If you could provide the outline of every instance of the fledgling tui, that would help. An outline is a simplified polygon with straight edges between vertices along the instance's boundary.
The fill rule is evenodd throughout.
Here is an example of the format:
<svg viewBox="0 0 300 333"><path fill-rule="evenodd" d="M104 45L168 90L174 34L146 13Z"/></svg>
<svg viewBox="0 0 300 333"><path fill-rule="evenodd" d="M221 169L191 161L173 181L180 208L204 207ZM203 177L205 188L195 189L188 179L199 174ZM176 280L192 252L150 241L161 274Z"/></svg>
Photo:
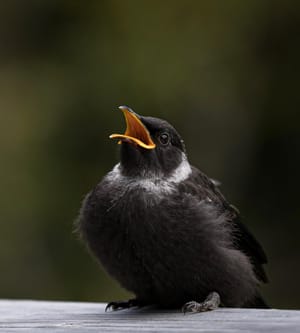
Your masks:
<svg viewBox="0 0 300 333"><path fill-rule="evenodd" d="M99 260L106 270L125 288L135 294L136 298L128 301L109 303L107 307L114 310L133 306L154 305L161 307L182 307L184 312L201 312L215 309L220 305L230 307L252 307L263 308L267 307L258 290L260 282L268 282L263 266L267 261L266 256L261 246L244 225L240 222L238 210L227 202L219 190L217 184L188 162L183 141L175 129L167 122L158 118L140 116L127 107L121 106L127 125L126 134L114 134L109 137L118 139L120 144L120 161L86 197L83 203L78 221L79 232L91 251Z"/></svg>

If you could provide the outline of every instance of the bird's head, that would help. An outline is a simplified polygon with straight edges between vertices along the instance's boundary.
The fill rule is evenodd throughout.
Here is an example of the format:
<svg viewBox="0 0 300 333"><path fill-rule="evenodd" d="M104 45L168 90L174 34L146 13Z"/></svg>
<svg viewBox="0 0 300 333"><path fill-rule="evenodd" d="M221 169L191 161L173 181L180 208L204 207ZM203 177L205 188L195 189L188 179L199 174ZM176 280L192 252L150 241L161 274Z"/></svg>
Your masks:
<svg viewBox="0 0 300 333"><path fill-rule="evenodd" d="M181 165L183 161L186 161L185 148L183 141L177 131L167 121L156 118L140 116L126 106L121 106L120 109L123 113L125 117L127 127L124 134L112 134L109 138L118 139L121 146L121 171L123 175L135 177L167 177L173 173Z"/></svg>

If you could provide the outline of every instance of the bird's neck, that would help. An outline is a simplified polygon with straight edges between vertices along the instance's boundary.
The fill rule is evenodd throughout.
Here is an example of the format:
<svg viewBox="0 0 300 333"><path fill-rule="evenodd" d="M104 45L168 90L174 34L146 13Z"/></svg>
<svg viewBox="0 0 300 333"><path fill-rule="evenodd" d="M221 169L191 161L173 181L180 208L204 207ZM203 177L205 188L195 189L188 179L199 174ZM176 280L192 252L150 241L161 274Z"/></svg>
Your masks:
<svg viewBox="0 0 300 333"><path fill-rule="evenodd" d="M168 173L164 173L162 169L157 169L137 168L135 173L130 173L122 163L118 163L114 168L111 173L115 178L117 180L125 180L137 182L147 181L151 181L156 183L159 182L163 182L179 184L180 183L188 178L192 172L191 164L189 163L185 154L182 154L182 159L178 166Z"/></svg>

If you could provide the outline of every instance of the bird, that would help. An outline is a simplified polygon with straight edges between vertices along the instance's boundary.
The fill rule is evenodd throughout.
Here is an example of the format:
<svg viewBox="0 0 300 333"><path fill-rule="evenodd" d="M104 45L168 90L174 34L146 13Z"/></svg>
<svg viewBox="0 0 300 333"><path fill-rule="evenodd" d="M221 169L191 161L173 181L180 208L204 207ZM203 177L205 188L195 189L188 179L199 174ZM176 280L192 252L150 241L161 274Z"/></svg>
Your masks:
<svg viewBox="0 0 300 333"><path fill-rule="evenodd" d="M120 160L84 198L77 221L77 230L91 253L111 276L119 282L121 286L134 294L135 298L128 300L113 301L107 304L106 310L114 310L151 305L160 308L178 308L185 312L197 313L213 310L219 307L269 308L261 294L260 285L269 281L264 269L267 259L264 249L241 220L239 210L227 201L220 190L220 184L189 163L184 142L175 128L168 121L157 118L139 115L127 106L119 106L126 120L126 129L124 134L111 134L110 139L117 139L120 146Z"/></svg>

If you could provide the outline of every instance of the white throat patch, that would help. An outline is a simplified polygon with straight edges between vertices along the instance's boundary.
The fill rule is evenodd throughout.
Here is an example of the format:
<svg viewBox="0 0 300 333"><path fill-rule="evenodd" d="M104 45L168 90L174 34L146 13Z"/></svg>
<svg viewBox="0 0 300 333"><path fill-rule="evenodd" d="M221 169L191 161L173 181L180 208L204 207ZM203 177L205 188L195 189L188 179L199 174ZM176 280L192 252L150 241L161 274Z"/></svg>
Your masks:
<svg viewBox="0 0 300 333"><path fill-rule="evenodd" d="M166 181L175 183L177 184L187 179L191 173L192 172L191 167L189 163L185 154L182 154L182 161L180 164L172 173L166 180Z"/></svg>
<svg viewBox="0 0 300 333"><path fill-rule="evenodd" d="M120 162L114 168L105 178L111 181L119 182L121 186L129 187L128 186L134 187L135 186L143 188L147 191L157 194L164 193L172 193L175 189L175 185L182 182L188 178L192 171L191 167L189 163L185 154L183 152L182 156L182 160L178 167L167 177L151 176L153 177L138 178L128 177L121 174Z"/></svg>

